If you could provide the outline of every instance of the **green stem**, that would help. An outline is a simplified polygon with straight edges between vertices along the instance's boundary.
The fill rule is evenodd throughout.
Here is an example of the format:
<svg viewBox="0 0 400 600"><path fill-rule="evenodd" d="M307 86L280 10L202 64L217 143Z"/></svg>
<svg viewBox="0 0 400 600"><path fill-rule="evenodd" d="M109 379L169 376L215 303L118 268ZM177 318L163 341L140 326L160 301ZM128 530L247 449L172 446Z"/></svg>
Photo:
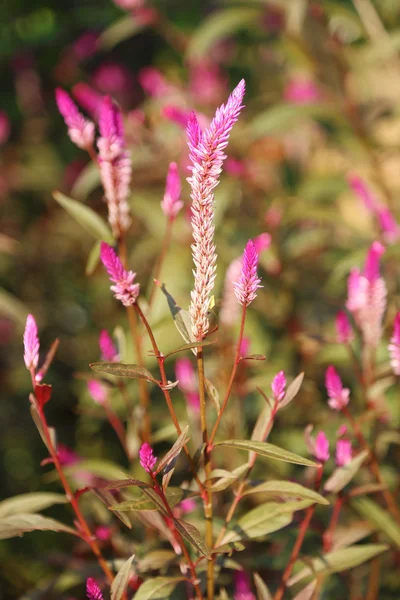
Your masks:
<svg viewBox="0 0 400 600"><path fill-rule="evenodd" d="M154 301L154 300L157 287L156 283L160 278L162 267L164 263L171 240L173 219L168 218L165 232L160 253L155 267L153 280L149 300L149 313L151 309Z"/></svg>

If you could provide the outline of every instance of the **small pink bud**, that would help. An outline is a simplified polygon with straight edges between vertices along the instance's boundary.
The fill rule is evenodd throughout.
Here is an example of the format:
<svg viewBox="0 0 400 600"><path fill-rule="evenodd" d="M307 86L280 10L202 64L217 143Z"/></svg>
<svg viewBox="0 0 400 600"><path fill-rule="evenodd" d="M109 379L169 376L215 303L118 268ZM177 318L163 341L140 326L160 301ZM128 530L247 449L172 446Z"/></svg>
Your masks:
<svg viewBox="0 0 400 600"><path fill-rule="evenodd" d="M295 75L288 83L284 91L284 98L288 103L297 104L311 104L321 100L321 95L315 83L310 79L304 76Z"/></svg>
<svg viewBox="0 0 400 600"><path fill-rule="evenodd" d="M268 249L270 246L271 242L271 238L270 234L266 233L263 233L253 239L253 243L256 251L259 256L263 251Z"/></svg>
<svg viewBox="0 0 400 600"><path fill-rule="evenodd" d="M324 432L322 431L317 434L315 441L315 458L321 462L325 462L330 458L329 449L329 442Z"/></svg>
<svg viewBox="0 0 400 600"><path fill-rule="evenodd" d="M388 347L390 358L390 363L393 371L395 375L400 376L400 312L398 312L395 317L394 325L393 334L390 340Z"/></svg>
<svg viewBox="0 0 400 600"><path fill-rule="evenodd" d="M247 306L257 297L257 289L261 287L260 284L261 280L257 276L258 254L252 241L249 240L244 250L241 275L238 281L233 283L235 294L238 302L243 306Z"/></svg>
<svg viewBox="0 0 400 600"><path fill-rule="evenodd" d="M110 539L112 531L110 527L104 526L100 526L96 528L95 533L96 538L101 541L106 541Z"/></svg>
<svg viewBox="0 0 400 600"><path fill-rule="evenodd" d="M86 582L86 594L88 599L91 600L103 600L103 596L98 584L95 579L91 578L88 578Z"/></svg>
<svg viewBox="0 0 400 600"><path fill-rule="evenodd" d="M337 343L348 344L353 340L354 336L353 332L352 327L345 311L339 311L336 316L336 327Z"/></svg>
<svg viewBox="0 0 400 600"><path fill-rule="evenodd" d="M342 382L335 368L331 364L326 371L325 379L325 383L329 399L328 402L329 406L334 410L340 411L348 404L350 391L348 388L343 388Z"/></svg>
<svg viewBox="0 0 400 600"><path fill-rule="evenodd" d="M372 193L370 188L364 180L355 174L348 177L348 182L350 187L355 194L360 198L367 210L371 213L375 213L379 206L379 204L376 198Z"/></svg>
<svg viewBox="0 0 400 600"><path fill-rule="evenodd" d="M107 390L106 386L97 380L93 379L94 380L89 380L87 385L89 393L93 400L98 404L103 405L107 398Z"/></svg>
<svg viewBox="0 0 400 600"><path fill-rule="evenodd" d="M75 452L66 446L58 442L57 447L57 456L61 465L64 466L70 466L78 463L81 461L81 457Z"/></svg>
<svg viewBox="0 0 400 600"><path fill-rule="evenodd" d="M234 600L256 600L255 595L251 592L250 578L246 572L242 571L235 571L234 575L235 589L234 596Z"/></svg>
<svg viewBox="0 0 400 600"><path fill-rule="evenodd" d="M24 360L26 367L28 370L37 368L39 359L39 349L40 347L36 322L33 316L30 313L27 318L26 323L25 330L23 338L24 344Z"/></svg>
<svg viewBox="0 0 400 600"><path fill-rule="evenodd" d="M179 506L183 514L185 514L193 512L196 508L196 503L194 499L193 498L189 498L181 502Z"/></svg>
<svg viewBox="0 0 400 600"><path fill-rule="evenodd" d="M240 349L240 355L243 357L248 355L250 350L251 341L249 337L245 336L242 339Z"/></svg>
<svg viewBox="0 0 400 600"><path fill-rule="evenodd" d="M273 394L275 400L279 402L284 399L285 393L286 383L286 379L284 371L280 371L274 378L271 386Z"/></svg>
<svg viewBox="0 0 400 600"><path fill-rule="evenodd" d="M56 88L56 100L58 108L65 121L68 128L68 133L73 143L75 143L79 148L86 149L90 148L93 144L95 132L95 127L93 122L84 118L68 94L60 88Z"/></svg>
<svg viewBox="0 0 400 600"><path fill-rule="evenodd" d="M99 344L101 355L101 359L107 362L113 362L118 361L119 358L117 349L110 335L107 330L102 330L99 337Z"/></svg>
<svg viewBox="0 0 400 600"><path fill-rule="evenodd" d="M377 214L378 220L381 228L384 234L385 240L389 243L393 243L399 239L400 233L400 228L393 216L388 208L384 207L380 207Z"/></svg>
<svg viewBox="0 0 400 600"><path fill-rule="evenodd" d="M112 247L102 241L101 246L100 257L109 275L111 282L116 283L109 288L114 292L114 294L116 299L120 300L125 307L135 304L140 290L140 285L136 283L133 283L137 274L132 271L126 271L123 266Z"/></svg>
<svg viewBox="0 0 400 600"><path fill-rule="evenodd" d="M198 413L200 409L200 401L196 373L189 358L181 358L176 361L175 370L175 375L178 382L178 386L185 396L187 403L194 412Z"/></svg>
<svg viewBox="0 0 400 600"><path fill-rule="evenodd" d="M170 163L167 176L165 193L161 205L162 209L165 215L171 220L175 219L177 215L184 205L180 198L181 198L181 184L177 164L174 162Z"/></svg>
<svg viewBox="0 0 400 600"><path fill-rule="evenodd" d="M103 100L103 96L96 91L87 84L83 82L79 82L73 86L72 91L73 95L80 106L94 118L97 119L100 111Z"/></svg>
<svg viewBox="0 0 400 600"><path fill-rule="evenodd" d="M186 110L176 105L168 104L163 107L161 112L164 117L168 120L172 122L185 129L187 124L190 113Z"/></svg>
<svg viewBox="0 0 400 600"><path fill-rule="evenodd" d="M341 467L345 465L351 461L352 457L352 446L351 441L347 440L338 440L336 447L336 455L335 457L337 466Z"/></svg>
<svg viewBox="0 0 400 600"><path fill-rule="evenodd" d="M371 246L368 252L363 274L370 283L374 283L378 279L380 275L379 271L380 261L381 256L384 254L385 250L384 246L379 242L375 241Z"/></svg>
<svg viewBox="0 0 400 600"><path fill-rule="evenodd" d="M157 461L157 458L154 456L152 447L148 443L144 443L141 447L139 451L140 464L148 474L152 472Z"/></svg>
<svg viewBox="0 0 400 600"><path fill-rule="evenodd" d="M340 426L337 431L337 437L341 437L346 434L348 429L347 426L343 424L343 425Z"/></svg>

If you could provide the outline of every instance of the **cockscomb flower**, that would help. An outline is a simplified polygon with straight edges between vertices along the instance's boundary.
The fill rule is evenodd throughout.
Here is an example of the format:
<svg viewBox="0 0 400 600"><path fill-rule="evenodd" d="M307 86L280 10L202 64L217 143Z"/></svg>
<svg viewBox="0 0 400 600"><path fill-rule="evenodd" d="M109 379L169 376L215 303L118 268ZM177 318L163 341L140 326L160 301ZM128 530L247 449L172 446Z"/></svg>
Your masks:
<svg viewBox="0 0 400 600"><path fill-rule="evenodd" d="M352 446L351 441L347 440L338 440L336 446L335 460L338 467L340 467L345 465L351 461L352 457Z"/></svg>
<svg viewBox="0 0 400 600"><path fill-rule="evenodd" d="M103 405L107 398L107 389L104 384L97 380L93 379L88 381L87 385L88 391L93 400L98 404Z"/></svg>
<svg viewBox="0 0 400 600"><path fill-rule="evenodd" d="M101 354L101 359L107 362L113 362L118 361L119 357L117 349L108 331L104 329L100 332L99 341L99 346Z"/></svg>
<svg viewBox="0 0 400 600"><path fill-rule="evenodd" d="M240 277L233 285L237 301L243 306L247 306L257 297L257 289L261 287L260 285L261 279L257 277L258 256L253 241L249 240L244 250L241 273Z"/></svg>
<svg viewBox="0 0 400 600"><path fill-rule="evenodd" d="M141 447L139 451L139 455L140 463L143 468L146 472L151 473L153 470L157 460L153 453L153 449L151 447L148 443L144 443Z"/></svg>
<svg viewBox="0 0 400 600"><path fill-rule="evenodd" d="M140 84L145 92L151 96L156 98L163 97L171 94L174 90L173 86L169 84L163 75L156 68L152 67L147 67L142 69L139 73L138 78Z"/></svg>
<svg viewBox="0 0 400 600"><path fill-rule="evenodd" d="M347 315L345 311L339 311L336 316L336 322L335 320L336 328L336 338L338 343L348 344L352 341L354 337L353 330Z"/></svg>
<svg viewBox="0 0 400 600"><path fill-rule="evenodd" d="M132 166L130 157L126 149L125 139L121 112L110 97L106 96L103 101L100 112L99 121L100 138L98 140L100 175L108 207L108 218L114 235L117 239L124 235L131 223L129 207L127 201L130 188Z"/></svg>
<svg viewBox="0 0 400 600"><path fill-rule="evenodd" d="M121 301L123 305L127 307L135 304L140 290L140 284L133 282L137 274L132 271L126 271L112 247L102 241L101 246L100 257L109 275L110 280L115 284L109 288L114 292L115 298Z"/></svg>
<svg viewBox="0 0 400 600"><path fill-rule="evenodd" d="M389 243L393 243L399 239L400 235L400 227L393 216L389 209L385 207L380 207L377 212L377 216L379 224L384 236L385 241Z"/></svg>
<svg viewBox="0 0 400 600"><path fill-rule="evenodd" d="M252 593L250 583L250 578L246 572L242 571L235 571L234 576L235 589L234 594L234 600L256 600L256 596Z"/></svg>
<svg viewBox="0 0 400 600"><path fill-rule="evenodd" d="M199 413L200 407L200 400L198 390L198 385L196 373L189 358L181 358L176 361L175 370L175 375L178 382L178 386L185 396L188 404L192 410Z"/></svg>
<svg viewBox="0 0 400 600"><path fill-rule="evenodd" d="M166 182L166 187L164 196L161 205L163 212L170 220L174 220L184 204L181 200L181 184L177 164L173 161L169 166Z"/></svg>
<svg viewBox="0 0 400 600"><path fill-rule="evenodd" d="M97 121L103 101L103 96L86 83L84 82L78 82L73 86L72 91L74 97L80 106L87 112Z"/></svg>
<svg viewBox="0 0 400 600"><path fill-rule="evenodd" d="M348 279L348 296L346 307L352 314L356 323L362 332L365 344L371 347L376 347L381 339L382 331L382 321L386 306L387 291L385 281L380 277L379 270L380 259L384 251L384 247L378 242L374 242L369 249L364 269L362 275L357 268L352 270Z"/></svg>
<svg viewBox="0 0 400 600"><path fill-rule="evenodd" d="M305 76L300 75L296 75L288 82L284 91L284 98L288 103L297 104L311 104L321 100L321 94L315 83L310 79Z"/></svg>
<svg viewBox="0 0 400 600"><path fill-rule="evenodd" d="M393 371L398 377L400 374L400 312L398 312L395 317L394 325L393 334L390 340L388 347L390 358L390 363Z"/></svg>
<svg viewBox="0 0 400 600"><path fill-rule="evenodd" d="M269 248L271 243L271 235L267 233L264 232L259 235L255 238L253 240L254 248L258 255L262 254L261 253Z"/></svg>
<svg viewBox="0 0 400 600"><path fill-rule="evenodd" d="M284 371L280 371L274 378L271 385L272 390L274 399L279 402L284 398L286 391L285 392L286 386L286 379Z"/></svg>
<svg viewBox="0 0 400 600"><path fill-rule="evenodd" d="M38 330L36 322L33 316L29 314L26 320L26 324L23 338L24 346L24 360L26 367L28 370L37 368L39 359L39 351L40 347L38 335Z"/></svg>
<svg viewBox="0 0 400 600"><path fill-rule="evenodd" d="M353 174L346 177L350 187L355 194L363 203L366 209L372 214L376 212L379 206L379 202L378 201L367 184L362 178L355 174Z"/></svg>
<svg viewBox="0 0 400 600"><path fill-rule="evenodd" d="M68 128L68 134L72 142L82 149L87 149L92 147L94 140L95 130L95 126L93 122L87 119L82 115L73 101L67 92L60 88L56 88L56 100L58 108Z"/></svg>
<svg viewBox="0 0 400 600"><path fill-rule="evenodd" d="M216 250L214 242L214 189L218 184L225 156L224 151L228 143L230 132L240 113L245 89L245 83L243 79L231 94L226 104L217 109L215 116L208 128L202 132L195 114L191 114L187 126L188 145L190 151L191 175L188 179L191 189L192 204L191 209L191 219L193 234L192 254L194 263L194 288L191 293L191 300L190 311L193 337L197 340L201 340L206 334L209 328L208 313L211 293L213 288L216 274Z"/></svg>
<svg viewBox="0 0 400 600"><path fill-rule="evenodd" d="M305 430L304 434L306 443L308 450L316 459L322 463L326 462L330 458L329 447L329 442L324 432L320 431L314 440L311 435L313 427L311 424Z"/></svg>
<svg viewBox="0 0 400 600"><path fill-rule="evenodd" d="M91 578L88 578L86 582L86 594L88 599L91 600L103 600L103 596L98 584L95 579Z"/></svg>
<svg viewBox="0 0 400 600"><path fill-rule="evenodd" d="M348 388L344 388L341 379L336 370L331 364L326 371L325 378L325 383L328 395L328 403L331 409L339 411L342 410L348 404L350 391Z"/></svg>

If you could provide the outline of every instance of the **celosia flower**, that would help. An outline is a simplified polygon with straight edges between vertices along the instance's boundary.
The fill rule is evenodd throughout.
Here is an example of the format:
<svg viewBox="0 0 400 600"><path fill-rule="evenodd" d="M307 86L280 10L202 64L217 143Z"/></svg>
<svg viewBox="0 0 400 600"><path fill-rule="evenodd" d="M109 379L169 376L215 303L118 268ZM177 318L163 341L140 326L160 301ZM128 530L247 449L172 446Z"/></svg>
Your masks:
<svg viewBox="0 0 400 600"><path fill-rule="evenodd" d="M152 447L148 443L144 443L141 447L139 451L140 464L148 474L152 472L157 461L157 458L154 456Z"/></svg>
<svg viewBox="0 0 400 600"><path fill-rule="evenodd" d="M24 360L26 367L28 370L37 368L39 359L39 351L40 347L38 335L38 330L36 322L33 316L30 313L27 318L26 323L23 339L24 343Z"/></svg>
<svg viewBox="0 0 400 600"><path fill-rule="evenodd" d="M214 189L218 184L219 177L225 157L224 150L228 144L230 131L240 115L245 88L243 79L232 93L226 104L217 109L215 116L210 125L204 132L201 131L196 117L193 112L187 124L187 132L192 174L188 181L191 187L191 196L192 200L191 217L193 236L192 254L195 267L194 272L194 288L191 294L191 300L190 311L193 337L197 340L201 340L206 334L209 328L208 313L210 298L216 275L216 256L214 240Z"/></svg>
<svg viewBox="0 0 400 600"><path fill-rule="evenodd" d="M176 105L168 104L163 107L161 112L164 117L170 121L175 123L181 127L185 129L190 115L190 112Z"/></svg>
<svg viewBox="0 0 400 600"><path fill-rule="evenodd" d="M85 109L93 118L98 119L98 118L103 101L103 96L87 84L83 82L79 82L73 86L72 91L73 95L77 101L79 105Z"/></svg>
<svg viewBox="0 0 400 600"><path fill-rule="evenodd" d="M118 361L119 357L117 349L108 331L104 329L101 332L99 338L99 344L101 355L101 359L107 362L113 362Z"/></svg>
<svg viewBox="0 0 400 600"><path fill-rule="evenodd" d="M189 89L190 93L197 103L212 104L218 103L225 93L226 89L226 78L221 71L220 67L214 62L203 59L191 62L190 67Z"/></svg>
<svg viewBox="0 0 400 600"><path fill-rule="evenodd" d="M120 260L111 246L102 241L100 255L103 263L109 275L110 279L116 285L112 285L110 288L114 293L116 299L120 300L124 306L131 306L136 302L140 289L140 284L136 283L133 283L137 274L132 271L126 271L123 266Z"/></svg>
<svg viewBox="0 0 400 600"><path fill-rule="evenodd" d="M337 437L341 437L346 434L348 429L346 425L344 424L340 426L337 431Z"/></svg>
<svg viewBox="0 0 400 600"><path fill-rule="evenodd" d="M351 461L352 457L352 446L351 441L347 440L339 440L337 441L335 458L337 466L341 467L345 465Z"/></svg>
<svg viewBox="0 0 400 600"><path fill-rule="evenodd" d="M88 599L91 600L103 600L103 596L101 591L95 579L91 578L88 578L86 582L86 594Z"/></svg>
<svg viewBox="0 0 400 600"><path fill-rule="evenodd" d="M112 529L110 527L104 526L100 526L96 528L95 533L96 538L101 541L106 541L110 539L112 533Z"/></svg>
<svg viewBox="0 0 400 600"><path fill-rule="evenodd" d="M68 128L68 133L71 140L74 143L80 148L85 149L91 148L93 144L95 132L95 127L93 122L85 118L79 111L77 107L68 94L60 88L56 88L56 100L58 108Z"/></svg>
<svg viewBox="0 0 400 600"><path fill-rule="evenodd" d="M271 385L272 390L273 394L275 400L279 402L283 399L285 395L286 383L286 379L284 371L280 371L274 378Z"/></svg>
<svg viewBox="0 0 400 600"><path fill-rule="evenodd" d="M164 97L169 94L173 91L173 87L169 84L161 73L156 69L152 67L146 67L140 71L138 78L140 84L145 92L151 96L156 97Z"/></svg>
<svg viewBox="0 0 400 600"><path fill-rule="evenodd" d="M344 388L340 377L334 367L331 364L326 371L325 379L325 383L329 399L328 402L329 406L334 410L340 411L348 404L350 391L348 388Z"/></svg>
<svg viewBox="0 0 400 600"><path fill-rule="evenodd" d="M271 238L270 234L266 233L262 233L253 239L254 248L258 255L260 255L263 251L268 249L270 246L271 242Z"/></svg>
<svg viewBox="0 0 400 600"><path fill-rule="evenodd" d="M256 596L252 593L250 585L250 578L246 572L242 571L235 571L234 576L235 589L234 596L234 600L256 600Z"/></svg>
<svg viewBox="0 0 400 600"><path fill-rule="evenodd" d="M372 193L371 190L364 180L358 176L352 173L347 179L351 189L361 200L366 208L370 213L375 213L379 207L379 203L376 198Z"/></svg>
<svg viewBox="0 0 400 600"><path fill-rule="evenodd" d="M385 240L389 243L393 243L399 239L400 233L400 228L393 216L388 208L384 207L380 207L377 212L377 216L379 224L384 235Z"/></svg>
<svg viewBox="0 0 400 600"><path fill-rule="evenodd" d="M188 404L192 410L199 413L200 407L200 403L196 373L189 358L181 358L176 361L175 370L176 379L178 380L178 387L181 389L185 396Z"/></svg>
<svg viewBox="0 0 400 600"><path fill-rule="evenodd" d="M61 465L64 466L71 466L78 463L83 459L79 456L76 452L64 445L58 442L57 447L57 456Z"/></svg>
<svg viewBox="0 0 400 600"><path fill-rule="evenodd" d="M89 393L93 400L98 404L103 405L107 398L107 390L106 386L97 380L93 379L88 381L87 385Z"/></svg>
<svg viewBox="0 0 400 600"><path fill-rule="evenodd" d="M73 52L78 60L84 60L92 56L97 51L98 45L98 34L93 31L86 31L75 40L72 47Z"/></svg>
<svg viewBox="0 0 400 600"><path fill-rule="evenodd" d="M329 449L329 442L324 432L320 431L314 440L311 436L313 426L309 425L305 430L305 439L308 450L316 459L322 463L326 462L330 458Z"/></svg>
<svg viewBox="0 0 400 600"><path fill-rule="evenodd" d="M288 102L294 104L311 104L321 100L321 95L315 83L310 79L304 76L297 75L289 81L284 91L284 99Z"/></svg>
<svg viewBox="0 0 400 600"><path fill-rule="evenodd" d="M240 355L243 357L248 355L250 350L251 341L249 337L245 336L242 337L240 348Z"/></svg>
<svg viewBox="0 0 400 600"><path fill-rule="evenodd" d="M260 284L261 280L257 276L258 254L255 249L254 243L249 239L244 251L240 278L233 285L237 301L243 306L247 306L257 297L257 289L261 287Z"/></svg>
<svg viewBox="0 0 400 600"><path fill-rule="evenodd" d="M127 199L129 194L131 177L131 161L126 148L121 112L109 97L105 97L99 114L99 128L101 137L98 139L100 175L108 207L108 218L114 235L117 239L124 235L131 223Z"/></svg>
<svg viewBox="0 0 400 600"><path fill-rule="evenodd" d="M181 200L181 184L177 164L174 162L170 163L166 181L166 187L164 196L161 205L163 212L170 220L174 220L184 204Z"/></svg>
<svg viewBox="0 0 400 600"><path fill-rule="evenodd" d="M382 323L383 317L386 307L386 298L387 294L386 285L379 273L379 266L380 258L384 251L384 247L378 242L374 242L368 252L364 270L362 275L358 269L353 269L348 279L348 299L346 305L347 309L352 313L356 323L362 332L365 344L371 347L376 347L381 339L382 331Z"/></svg>
<svg viewBox="0 0 400 600"><path fill-rule="evenodd" d="M93 73L92 78L93 83L98 90L104 94L111 94L114 96L125 94L129 94L132 90L133 84L131 72L125 67L117 63L109 62L100 65L97 70Z"/></svg>
<svg viewBox="0 0 400 600"><path fill-rule="evenodd" d="M389 343L388 348L390 356L390 363L393 371L398 377L400 374L400 312L398 312L395 317L393 333Z"/></svg>
<svg viewBox="0 0 400 600"><path fill-rule="evenodd" d="M354 336L353 332L352 327L345 311L339 311L336 316L336 335L338 343L349 344L353 340Z"/></svg>

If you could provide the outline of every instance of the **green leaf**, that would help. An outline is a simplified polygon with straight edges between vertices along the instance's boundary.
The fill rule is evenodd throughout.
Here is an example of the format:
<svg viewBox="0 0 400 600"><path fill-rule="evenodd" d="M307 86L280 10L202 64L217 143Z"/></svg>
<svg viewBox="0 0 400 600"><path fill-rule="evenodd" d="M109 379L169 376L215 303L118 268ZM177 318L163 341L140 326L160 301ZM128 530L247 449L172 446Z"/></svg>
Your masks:
<svg viewBox="0 0 400 600"><path fill-rule="evenodd" d="M189 344L196 341L193 337L192 333L190 313L178 306L176 302L166 289L165 284L161 284L161 290L164 294L166 296L169 308L174 320L174 322L179 332L186 343ZM192 347L193 354L196 354L196 347Z"/></svg>
<svg viewBox="0 0 400 600"><path fill-rule="evenodd" d="M214 492L218 492L222 491L226 489L233 483L248 469L249 465L247 462L232 471L228 471L223 469L215 469L211 474L211 478L220 477L220 479L211 485L211 490Z"/></svg>
<svg viewBox="0 0 400 600"><path fill-rule="evenodd" d="M133 364L128 364L109 362L96 362L89 365L95 372L103 372L118 377L124 377L136 379L143 379L158 384L157 380L155 380L149 371L143 367Z"/></svg>
<svg viewBox="0 0 400 600"><path fill-rule="evenodd" d="M326 575L347 571L364 563L370 560L388 549L387 545L381 544L366 544L364 545L357 545L330 552L324 555L320 558L315 558L311 560L311 566L307 566L298 573L289 579L288 585L291 586L297 583L306 577L312 575Z"/></svg>
<svg viewBox="0 0 400 600"><path fill-rule="evenodd" d="M316 463L272 444L265 442L260 442L252 440L224 440L226 441L217 442L214 446L224 446L251 451L263 457L290 463L314 467L318 467Z"/></svg>
<svg viewBox="0 0 400 600"><path fill-rule="evenodd" d="M88 258L86 266L85 273L88 276L92 275L97 267L99 263L100 259L100 254L101 240L97 240L91 249Z"/></svg>
<svg viewBox="0 0 400 600"><path fill-rule="evenodd" d="M344 466L337 468L326 482L324 488L328 492L338 493L352 480L359 470L362 464L369 454L368 450L364 450L357 456Z"/></svg>
<svg viewBox="0 0 400 600"><path fill-rule="evenodd" d="M196 527L189 523L180 519L174 519L174 523L176 528L181 535L203 555L208 558L210 558L210 551L204 541Z"/></svg>
<svg viewBox="0 0 400 600"><path fill-rule="evenodd" d="M138 561L138 569L141 573L152 570L158 570L168 566L172 562L176 560L176 555L174 551L170 550L155 550L157 551L147 552L143 558Z"/></svg>
<svg viewBox="0 0 400 600"><path fill-rule="evenodd" d="M161 507L164 513L165 512L165 508L158 496L156 500L154 496L153 491L149 486L150 493L150 497L146 493L147 490L143 489L143 495L137 499L127 500L117 504L110 506L110 510L124 512L131 511L154 510ZM187 490L183 490L180 488L172 487L167 489L165 494L169 504L172 508L174 506L186 498L193 496L193 492Z"/></svg>
<svg viewBox="0 0 400 600"><path fill-rule="evenodd" d="M163 469L169 465L180 453L184 445L188 442L189 438L188 433L189 426L186 426L184 430L183 430L175 443L169 451L159 462L155 471L156 474L160 473Z"/></svg>
<svg viewBox="0 0 400 600"><path fill-rule="evenodd" d="M130 572L133 560L136 555L132 555L122 566L119 570L112 583L111 588L111 600L120 600L123 596L127 585L129 580Z"/></svg>
<svg viewBox="0 0 400 600"><path fill-rule="evenodd" d="M70 216L74 219L84 228L86 232L93 236L96 240L104 241L110 244L114 244L114 239L110 230L104 221L90 207L69 198L60 192L57 191L53 193L54 199L67 211Z"/></svg>
<svg viewBox="0 0 400 600"><path fill-rule="evenodd" d="M272 596L269 591L267 586L263 580L258 573L254 573L254 581L257 593L257 600L272 600Z"/></svg>
<svg viewBox="0 0 400 600"><path fill-rule="evenodd" d="M0 539L6 539L14 537L18 537L25 533L39 530L42 531L65 532L77 536L77 532L73 529L56 520L37 514L25 513L21 513L17 515L9 515L0 519Z"/></svg>
<svg viewBox="0 0 400 600"><path fill-rule="evenodd" d="M264 407L258 417L251 436L251 440L256 442L260 442L266 438L272 425L273 425L273 421L271 420L272 408L271 404L267 403Z"/></svg>
<svg viewBox="0 0 400 600"><path fill-rule="evenodd" d="M56 493L46 492L36 492L18 495L0 502L0 517L21 513L35 513L54 505L55 504L60 504L67 503L68 501L65 495Z"/></svg>
<svg viewBox="0 0 400 600"><path fill-rule="evenodd" d="M185 581L185 577L157 577L153 579L143 582L132 600L166 600L170 598L171 594L179 582Z"/></svg>
<svg viewBox="0 0 400 600"><path fill-rule="evenodd" d="M297 483L286 481L269 481L248 489L241 495L244 496L257 493L264 493L276 496L292 496L303 499L313 501L316 503L324 505L329 505L329 501L320 494Z"/></svg>
<svg viewBox="0 0 400 600"><path fill-rule="evenodd" d="M372 500L368 498L358 498L351 501L351 505L361 517L366 519L379 530L386 534L386 535L396 546L400 548L400 528L399 526L387 510L382 508Z"/></svg>
<svg viewBox="0 0 400 600"><path fill-rule="evenodd" d="M104 50L110 51L118 44L125 40L130 38L139 33L146 27L145 23L135 18L133 14L129 14L129 16L125 16L115 22L102 33L99 39L100 45Z"/></svg>
<svg viewBox="0 0 400 600"><path fill-rule="evenodd" d="M262 354L250 354L252 355L248 355L241 358L241 360L251 360L260 361L264 361L266 360L266 356Z"/></svg>
<svg viewBox="0 0 400 600"><path fill-rule="evenodd" d="M313 595L317 585L317 581L313 580L297 594L296 595L293 599L294 600L312 600Z"/></svg>
<svg viewBox="0 0 400 600"><path fill-rule="evenodd" d="M302 372L294 379L288 387L284 397L282 401L281 401L279 405L279 410L287 405L294 399L301 387L304 377L304 373Z"/></svg>
<svg viewBox="0 0 400 600"><path fill-rule="evenodd" d="M97 188L99 187L101 183L99 170L98 165L91 161L92 162L88 163L80 173L75 181L71 190L71 196L75 198L79 201L85 201L88 196Z"/></svg>
<svg viewBox="0 0 400 600"><path fill-rule="evenodd" d="M194 341L196 342L193 342L187 343L170 352L166 354L165 355L165 359L166 358L178 353L183 352L189 349L195 349L199 347L209 346L210 345L216 342L214 341L216 340L204 340L200 342Z"/></svg>

